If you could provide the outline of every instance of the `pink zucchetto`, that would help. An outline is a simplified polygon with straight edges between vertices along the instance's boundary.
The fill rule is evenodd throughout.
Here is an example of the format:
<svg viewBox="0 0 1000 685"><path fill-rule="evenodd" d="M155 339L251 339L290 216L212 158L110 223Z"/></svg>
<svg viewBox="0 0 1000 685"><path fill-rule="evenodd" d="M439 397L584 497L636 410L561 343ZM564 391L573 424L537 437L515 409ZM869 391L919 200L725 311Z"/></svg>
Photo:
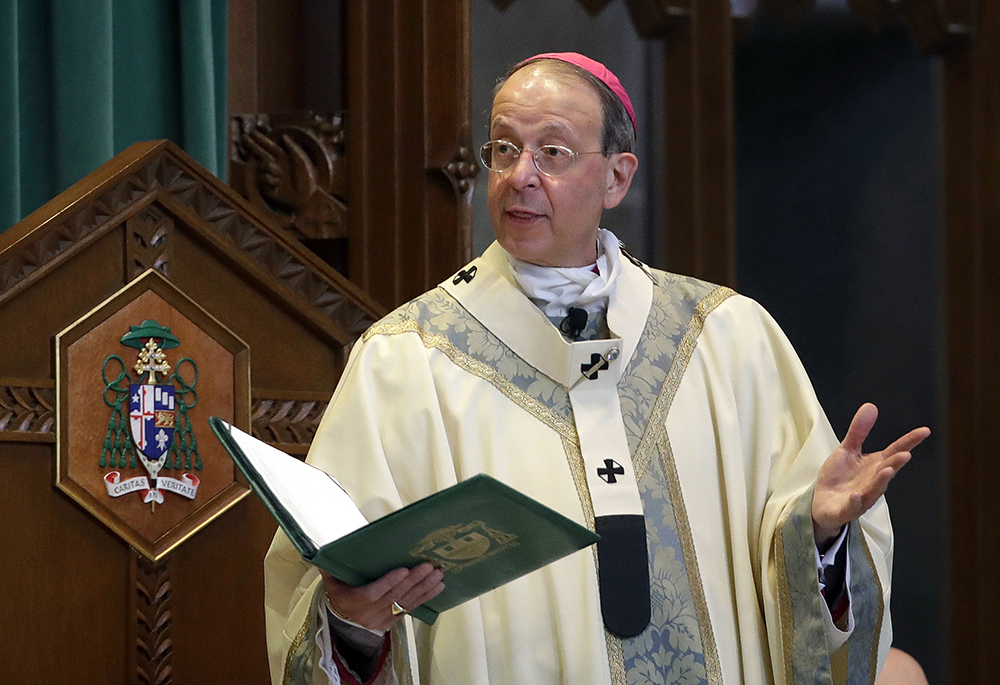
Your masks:
<svg viewBox="0 0 1000 685"><path fill-rule="evenodd" d="M597 61L578 53L572 52L561 52L559 53L544 53L528 58L525 62L538 59L554 59L580 67L593 75L605 84L619 99L627 111L633 125L633 130L637 133L636 119L631 101L620 81L607 67Z"/></svg>

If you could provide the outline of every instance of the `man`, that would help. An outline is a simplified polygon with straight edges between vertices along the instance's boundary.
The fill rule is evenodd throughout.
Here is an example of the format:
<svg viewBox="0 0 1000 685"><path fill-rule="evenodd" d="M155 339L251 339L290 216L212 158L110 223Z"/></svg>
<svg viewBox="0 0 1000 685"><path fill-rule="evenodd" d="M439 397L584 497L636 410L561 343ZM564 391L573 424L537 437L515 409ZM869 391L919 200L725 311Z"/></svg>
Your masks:
<svg viewBox="0 0 1000 685"><path fill-rule="evenodd" d="M274 682L573 683L870 682L888 650L891 532L882 493L928 430L916 429L881 452L864 455L860 448L876 417L875 407L863 405L839 446L789 343L761 307L725 288L652 270L626 255L612 234L598 229L601 213L626 195L638 162L631 150L636 125L630 102L618 79L597 62L571 52L538 56L516 66L496 91L483 161L489 169L489 206L497 240L480 259L376 324L356 347L311 449L309 461L337 475L370 520L483 471L603 534L596 553L577 553L442 614L432 628L403 615L442 590L442 573L427 564L395 571L363 588L350 588L306 565L279 531L266 564L268 633Z"/></svg>

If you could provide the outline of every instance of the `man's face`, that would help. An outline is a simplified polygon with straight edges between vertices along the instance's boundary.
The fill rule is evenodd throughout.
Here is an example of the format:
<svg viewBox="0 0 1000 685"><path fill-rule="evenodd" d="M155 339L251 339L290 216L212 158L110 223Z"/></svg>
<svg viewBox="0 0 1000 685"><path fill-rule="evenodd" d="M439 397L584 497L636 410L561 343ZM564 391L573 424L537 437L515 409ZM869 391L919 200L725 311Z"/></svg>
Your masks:
<svg viewBox="0 0 1000 685"><path fill-rule="evenodd" d="M502 172L489 172L488 205L497 240L508 252L525 261L546 266L585 266L596 260L596 235L603 208L616 205L627 190L634 168L632 164L622 189L622 178L617 168L621 153L606 158L600 154L579 155L572 169L557 178L541 175L526 149L535 150L541 145L556 144L581 152L599 151L601 147L602 112L600 98L591 85L577 77L552 71L543 64L532 64L513 73L494 98L489 138L509 141L524 151L512 167Z"/></svg>

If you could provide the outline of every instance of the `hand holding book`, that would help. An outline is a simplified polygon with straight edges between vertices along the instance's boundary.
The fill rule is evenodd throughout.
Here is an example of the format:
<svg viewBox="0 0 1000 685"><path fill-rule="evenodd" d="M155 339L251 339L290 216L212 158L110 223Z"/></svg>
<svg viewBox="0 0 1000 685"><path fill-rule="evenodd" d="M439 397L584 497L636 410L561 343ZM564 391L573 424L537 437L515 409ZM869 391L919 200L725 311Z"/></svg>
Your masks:
<svg viewBox="0 0 1000 685"><path fill-rule="evenodd" d="M358 592L350 592L335 583L330 599L350 620L368 626L373 611L382 622L387 606L391 619L393 605L425 622L433 623L438 614L598 541L599 535L485 474L479 474L368 523L343 488L329 475L212 416L208 422L235 462L304 559ZM440 587L442 571L446 588Z"/></svg>
<svg viewBox="0 0 1000 685"><path fill-rule="evenodd" d="M445 588L443 581L444 572L425 561L412 569L396 568L372 583L358 587L353 587L323 572L324 584L330 609L339 617L378 632L386 631L410 609L421 605L439 595ZM399 608L407 610L400 613Z"/></svg>

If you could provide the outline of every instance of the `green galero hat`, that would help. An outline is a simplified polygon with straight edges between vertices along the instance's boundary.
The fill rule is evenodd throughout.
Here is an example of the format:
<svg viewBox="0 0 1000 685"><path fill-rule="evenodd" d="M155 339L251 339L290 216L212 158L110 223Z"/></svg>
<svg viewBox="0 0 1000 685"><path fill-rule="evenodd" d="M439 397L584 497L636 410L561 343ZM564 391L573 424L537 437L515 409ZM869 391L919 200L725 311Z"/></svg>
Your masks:
<svg viewBox="0 0 1000 685"><path fill-rule="evenodd" d="M160 341L159 347L164 350L179 346L179 340L171 332L169 327L161 326L156 320L146 320L137 326L133 325L129 327L129 331L119 340L123 344L138 349L142 349L147 339L154 338Z"/></svg>

